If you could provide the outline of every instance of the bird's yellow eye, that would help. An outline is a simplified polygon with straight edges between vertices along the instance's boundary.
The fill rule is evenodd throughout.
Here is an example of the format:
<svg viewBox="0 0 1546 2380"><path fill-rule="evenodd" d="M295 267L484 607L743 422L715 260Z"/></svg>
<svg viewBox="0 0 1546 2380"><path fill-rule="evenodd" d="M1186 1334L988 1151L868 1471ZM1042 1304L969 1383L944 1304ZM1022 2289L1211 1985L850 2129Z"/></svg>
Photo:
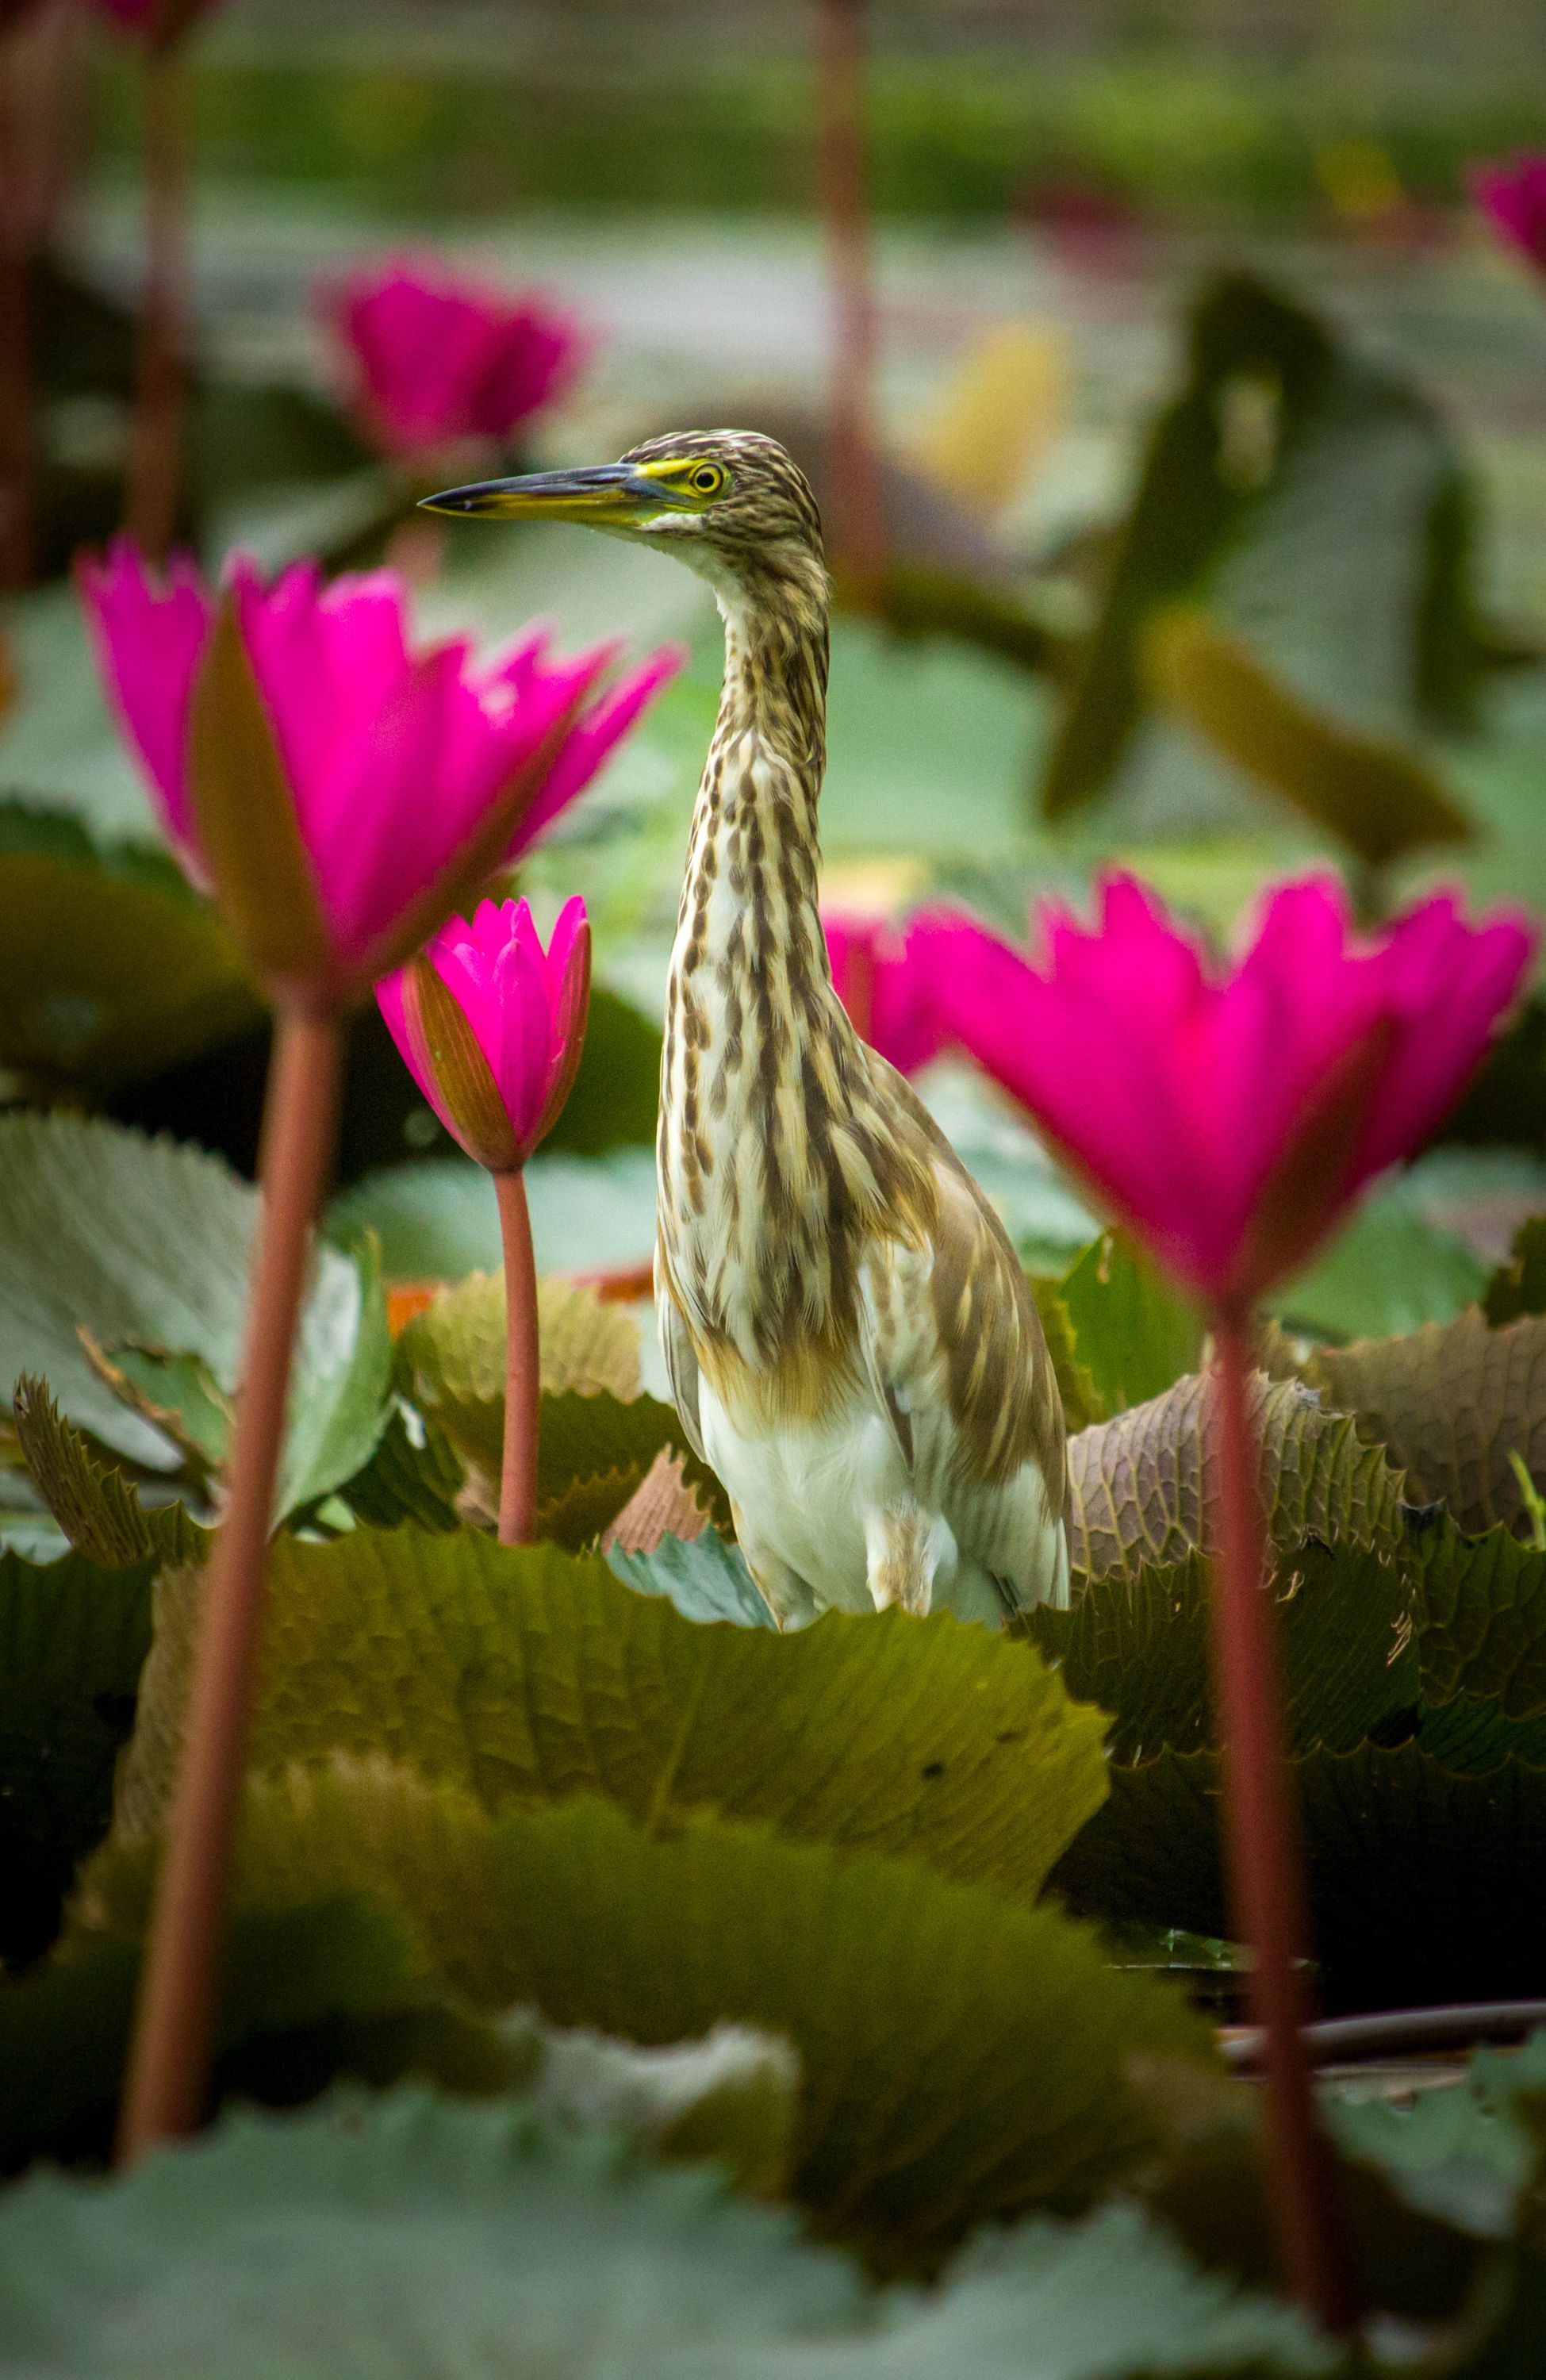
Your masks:
<svg viewBox="0 0 1546 2380"><path fill-rule="evenodd" d="M708 463L701 463L692 470L687 483L694 492L707 497L718 494L725 483L727 475L721 467Z"/></svg>

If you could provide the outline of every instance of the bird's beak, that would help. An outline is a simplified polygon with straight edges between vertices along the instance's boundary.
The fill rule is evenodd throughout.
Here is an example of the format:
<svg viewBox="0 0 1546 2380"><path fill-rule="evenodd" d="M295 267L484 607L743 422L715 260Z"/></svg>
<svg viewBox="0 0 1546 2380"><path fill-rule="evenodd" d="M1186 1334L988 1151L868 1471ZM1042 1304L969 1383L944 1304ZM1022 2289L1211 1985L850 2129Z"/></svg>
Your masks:
<svg viewBox="0 0 1546 2380"><path fill-rule="evenodd" d="M558 518L606 527L673 508L670 492L643 470L622 463L493 480L451 490L420 500L423 508L448 515L498 519Z"/></svg>

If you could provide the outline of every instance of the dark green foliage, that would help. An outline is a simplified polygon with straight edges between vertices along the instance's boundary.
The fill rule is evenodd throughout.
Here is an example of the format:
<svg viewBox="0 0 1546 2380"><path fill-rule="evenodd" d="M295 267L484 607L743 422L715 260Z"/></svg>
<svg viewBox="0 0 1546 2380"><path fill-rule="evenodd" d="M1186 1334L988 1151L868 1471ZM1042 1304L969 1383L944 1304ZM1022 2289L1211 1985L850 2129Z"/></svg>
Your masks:
<svg viewBox="0 0 1546 2380"><path fill-rule="evenodd" d="M1546 1559L1500 1529L1467 1538L1441 1513L1414 1514L1370 1545L1310 1543L1276 1557L1277 1621L1295 1780L1303 1809L1322 1995L1329 2010L1529 1994L1546 1959L1546 1939L1527 1879L1546 1835L1546 1687L1536 1633ZM1074 1692L1113 1711L1111 1796L1054 1872L1074 1906L1123 1925L1167 1925L1210 1936L1228 1929L1218 1852L1220 1775L1207 1684L1205 1565L1196 1559L1095 1579L1069 1615L1037 1612L1025 1623Z"/></svg>
<svg viewBox="0 0 1546 2380"><path fill-rule="evenodd" d="M495 2091L513 2080L518 2062L491 2029L456 2006L433 1980L405 1921L378 1900L341 1894L284 1909L240 1911L232 1923L219 2021L215 2096L254 2095L279 2105L299 2104L342 2074L382 2084L406 2074L425 2075L458 2091ZM75 1940L47 1966L0 1987L0 2170L12 2173L39 2156L103 2160L110 2147L139 1966L139 1944L121 1936Z"/></svg>
<svg viewBox="0 0 1546 2380"><path fill-rule="evenodd" d="M1455 1774L1410 1742L1388 1750L1368 1742L1352 1753L1311 1752L1292 1764L1304 1817L1321 1997L1328 2013L1410 2004L1531 1997L1546 1966L1546 1910L1535 1887L1546 1822L1546 1770L1516 1760L1480 1776ZM1206 1934L1227 1926L1218 1853L1219 1774L1216 1754L1201 1750L1186 1755L1164 1752L1137 1767L1113 1769L1111 1799L1054 1873L1053 1883L1079 1909L1110 1917L1174 1924Z"/></svg>
<svg viewBox="0 0 1546 2380"><path fill-rule="evenodd" d="M115 1760L132 1730L140 1671L151 1642L150 1561L106 1571L78 1553L40 1567L10 1553L0 1555L0 1962L23 1965L51 1942L76 1864L103 1835L111 1818Z"/></svg>

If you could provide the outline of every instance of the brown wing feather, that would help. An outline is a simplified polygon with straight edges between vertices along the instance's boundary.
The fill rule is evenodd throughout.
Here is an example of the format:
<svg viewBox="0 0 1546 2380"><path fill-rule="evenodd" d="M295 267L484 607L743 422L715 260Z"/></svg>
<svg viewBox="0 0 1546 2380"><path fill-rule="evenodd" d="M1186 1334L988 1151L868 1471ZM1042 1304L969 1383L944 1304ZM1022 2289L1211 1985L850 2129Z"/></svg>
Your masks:
<svg viewBox="0 0 1546 2380"><path fill-rule="evenodd" d="M1067 1498L1065 1428L1060 1398L1044 1330L1028 1281L1002 1222L910 1085L870 1052L871 1073L884 1066L889 1097L928 1148L939 1199L934 1225L933 1301L936 1325L946 1359L948 1400L963 1462L974 1484L999 1485L1033 1461L1042 1474L1052 1511L1063 1512Z"/></svg>
<svg viewBox="0 0 1546 2380"><path fill-rule="evenodd" d="M674 1293L663 1253L658 1242L654 1262L655 1295L658 1331L672 1399L693 1451L702 1463L707 1460L704 1451L699 1413L699 1366L683 1318Z"/></svg>

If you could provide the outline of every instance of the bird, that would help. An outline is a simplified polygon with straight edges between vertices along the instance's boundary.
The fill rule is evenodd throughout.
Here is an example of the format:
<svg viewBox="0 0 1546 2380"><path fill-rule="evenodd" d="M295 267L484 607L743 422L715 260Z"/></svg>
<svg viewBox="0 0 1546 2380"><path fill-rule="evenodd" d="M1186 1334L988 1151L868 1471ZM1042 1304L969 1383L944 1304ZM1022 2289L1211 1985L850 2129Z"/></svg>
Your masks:
<svg viewBox="0 0 1546 2380"><path fill-rule="evenodd" d="M1061 1400L1035 1300L1003 1224L910 1085L859 1037L834 991L818 906L818 801L825 771L829 592L818 511L805 478L781 444L756 431L723 430L652 437L613 463L483 481L425 499L430 510L482 519L567 519L680 558L709 583L724 621L725 663L719 713L694 806L666 1001L658 1147L657 1311L669 1381L686 1439L726 1488L739 1547L774 1623L791 1630L827 1611L944 1610L993 1626L1038 1603L1069 1603L1066 1440Z"/></svg>

